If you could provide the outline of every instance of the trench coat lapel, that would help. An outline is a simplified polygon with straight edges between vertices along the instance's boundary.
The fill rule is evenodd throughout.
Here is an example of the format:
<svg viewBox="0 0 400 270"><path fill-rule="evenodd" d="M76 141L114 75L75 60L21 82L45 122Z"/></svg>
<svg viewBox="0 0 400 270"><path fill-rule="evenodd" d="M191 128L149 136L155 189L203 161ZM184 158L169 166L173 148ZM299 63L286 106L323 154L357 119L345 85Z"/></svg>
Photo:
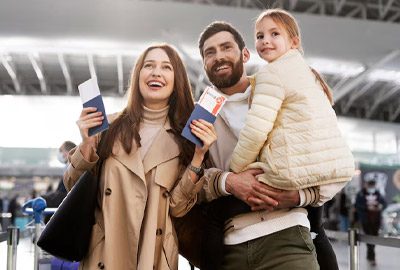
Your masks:
<svg viewBox="0 0 400 270"><path fill-rule="evenodd" d="M180 154L179 148L172 134L167 132L171 128L168 119L163 128L160 129L160 131L155 138L146 155L143 160L144 172L145 174L153 168L162 163L172 159L176 157Z"/></svg>
<svg viewBox="0 0 400 270"><path fill-rule="evenodd" d="M143 164L141 156L139 151L138 150L135 142L133 142L131 154L127 154L123 149L121 144L119 142L117 146L115 146L113 150L114 156L119 162L120 162L128 169L138 176L141 179L145 182L145 176Z"/></svg>
<svg viewBox="0 0 400 270"><path fill-rule="evenodd" d="M166 132L171 129L169 122L170 121L166 121L165 125L160 129L160 131L155 138L146 155L143 160L138 150L135 142L133 142L133 148L131 154L127 154L123 149L121 144L119 143L115 145L113 150L114 156L117 160L123 164L124 166L135 174L146 183L145 176L151 169L157 166L162 163L172 159L176 157L180 154L179 148L174 139L172 134Z"/></svg>

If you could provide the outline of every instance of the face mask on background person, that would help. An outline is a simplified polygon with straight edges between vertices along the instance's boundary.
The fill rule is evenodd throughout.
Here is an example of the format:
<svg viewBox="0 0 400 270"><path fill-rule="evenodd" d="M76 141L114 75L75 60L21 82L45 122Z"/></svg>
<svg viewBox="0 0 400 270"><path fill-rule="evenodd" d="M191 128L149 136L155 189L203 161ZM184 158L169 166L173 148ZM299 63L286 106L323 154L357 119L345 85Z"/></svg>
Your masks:
<svg viewBox="0 0 400 270"><path fill-rule="evenodd" d="M67 162L67 160L64 156L62 152L58 151L57 156L58 161L64 164L68 163Z"/></svg>

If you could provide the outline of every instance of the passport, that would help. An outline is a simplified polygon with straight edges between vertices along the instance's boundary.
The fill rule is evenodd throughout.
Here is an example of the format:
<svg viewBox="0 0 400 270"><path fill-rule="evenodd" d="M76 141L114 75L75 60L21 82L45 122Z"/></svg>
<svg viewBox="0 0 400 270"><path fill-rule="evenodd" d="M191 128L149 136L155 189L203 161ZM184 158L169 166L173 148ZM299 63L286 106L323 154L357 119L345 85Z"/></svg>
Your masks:
<svg viewBox="0 0 400 270"><path fill-rule="evenodd" d="M181 134L184 137L198 146L202 148L203 144L202 141L196 136L192 133L190 127L190 123L194 120L202 119L208 121L206 122L214 123L219 112L222 108L225 103L226 99L224 96L211 87L207 87L204 91L195 107L190 116Z"/></svg>
<svg viewBox="0 0 400 270"><path fill-rule="evenodd" d="M108 129L109 125L106 114L102 96L101 96L98 84L96 78L91 78L78 86L78 88L82 102L84 108L89 107L96 107L97 111L101 111L104 118L101 125L94 127L89 129L88 134L90 136L92 136L107 129Z"/></svg>
<svg viewBox="0 0 400 270"><path fill-rule="evenodd" d="M191 132L190 125L190 123L194 120L203 119L211 123L214 123L216 119L216 116L215 116L209 112L204 108L198 104L196 104L194 109L191 114L181 134L184 137L193 143L201 147L203 146L203 144L201 140Z"/></svg>

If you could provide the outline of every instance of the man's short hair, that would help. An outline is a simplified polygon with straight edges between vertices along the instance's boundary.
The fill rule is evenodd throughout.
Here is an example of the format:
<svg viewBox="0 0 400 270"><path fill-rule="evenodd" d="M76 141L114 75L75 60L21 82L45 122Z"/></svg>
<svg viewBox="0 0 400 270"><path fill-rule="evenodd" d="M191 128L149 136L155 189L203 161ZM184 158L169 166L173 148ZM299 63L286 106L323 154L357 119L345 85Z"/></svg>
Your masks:
<svg viewBox="0 0 400 270"><path fill-rule="evenodd" d="M75 147L76 147L76 144L70 141L65 141L61 146L60 148L63 148L68 152Z"/></svg>
<svg viewBox="0 0 400 270"><path fill-rule="evenodd" d="M202 57L203 58L204 58L203 51L204 44L206 40L210 38L212 36L220 32L225 31L230 33L233 35L234 39L238 45L239 49L241 50L245 47L245 43L241 34L230 24L226 22L222 21L215 21L207 26L203 32L200 35L199 41L198 41L200 53Z"/></svg>

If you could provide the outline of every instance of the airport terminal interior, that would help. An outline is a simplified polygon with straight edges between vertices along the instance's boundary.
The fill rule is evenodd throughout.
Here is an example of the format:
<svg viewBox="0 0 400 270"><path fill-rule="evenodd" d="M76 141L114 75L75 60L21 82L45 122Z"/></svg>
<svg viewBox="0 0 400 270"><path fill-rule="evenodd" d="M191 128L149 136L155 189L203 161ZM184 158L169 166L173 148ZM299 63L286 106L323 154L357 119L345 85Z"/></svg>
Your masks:
<svg viewBox="0 0 400 270"><path fill-rule="evenodd" d="M301 31L304 57L309 65L320 72L332 90L339 128L354 156L356 167L352 180L330 201L324 205L323 221L337 256L340 269L351 269L349 241L343 236L351 226L361 229L355 213L356 194L372 179L387 205L382 214L379 236L400 240L400 0L84 0L55 1L47 0L0 0L0 244L0 270L7 269L7 227L13 225L26 232L18 244L16 269L25 270L34 269L33 216L22 213L21 206L30 199L56 190L66 166L59 161L59 149L64 140L80 144L81 138L76 122L82 109L82 103L77 86L90 78L96 79L103 98L107 114L121 111L126 105L126 94L132 69L139 54L149 45L159 42L171 43L178 51L186 66L194 98L198 100L205 88L211 84L205 72L198 46L199 35L208 24L214 21L227 21L240 31L250 52L250 58L246 66L247 75L256 73L265 63L258 55L254 43L254 23L258 15L266 8L282 8L292 13L298 21ZM399 269L400 247L376 245L376 265L370 264L366 257L366 243L359 242L359 269L373 269L390 270ZM180 256L179 270L191 269L189 263ZM37 269L51 269L48 263Z"/></svg>

